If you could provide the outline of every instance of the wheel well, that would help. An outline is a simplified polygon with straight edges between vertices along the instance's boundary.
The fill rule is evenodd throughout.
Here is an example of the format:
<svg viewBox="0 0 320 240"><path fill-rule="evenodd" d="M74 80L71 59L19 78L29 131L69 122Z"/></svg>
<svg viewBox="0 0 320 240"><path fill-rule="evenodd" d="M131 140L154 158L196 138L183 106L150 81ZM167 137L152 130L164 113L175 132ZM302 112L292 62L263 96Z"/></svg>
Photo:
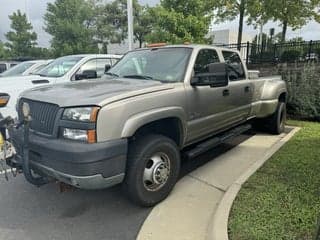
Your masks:
<svg viewBox="0 0 320 240"><path fill-rule="evenodd" d="M165 136L173 140L177 145L177 146L182 147L183 141L183 127L180 119L173 117L171 118L167 118L155 121L147 124L141 127L137 130L133 136L134 137L138 137L152 133L155 134L160 134Z"/></svg>
<svg viewBox="0 0 320 240"><path fill-rule="evenodd" d="M279 102L286 102L287 98L287 94L285 93L281 93L279 97Z"/></svg>

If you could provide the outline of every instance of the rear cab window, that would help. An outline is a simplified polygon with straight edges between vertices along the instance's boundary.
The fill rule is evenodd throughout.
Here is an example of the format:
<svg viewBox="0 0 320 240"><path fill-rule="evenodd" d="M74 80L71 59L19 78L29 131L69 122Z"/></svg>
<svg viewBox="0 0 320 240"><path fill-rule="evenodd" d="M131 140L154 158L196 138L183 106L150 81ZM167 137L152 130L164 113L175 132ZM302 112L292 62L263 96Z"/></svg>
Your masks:
<svg viewBox="0 0 320 240"><path fill-rule="evenodd" d="M245 80L246 78L245 70L243 64L239 55L237 52L227 51L222 51L222 54L225 61L228 66L228 71L229 79L230 81L234 81Z"/></svg>

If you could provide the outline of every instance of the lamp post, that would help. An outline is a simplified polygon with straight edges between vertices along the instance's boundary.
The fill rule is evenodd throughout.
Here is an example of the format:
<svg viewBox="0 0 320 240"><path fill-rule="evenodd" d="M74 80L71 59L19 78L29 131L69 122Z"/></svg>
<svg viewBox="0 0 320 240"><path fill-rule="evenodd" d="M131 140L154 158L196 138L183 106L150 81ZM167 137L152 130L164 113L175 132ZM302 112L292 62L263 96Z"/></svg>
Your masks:
<svg viewBox="0 0 320 240"><path fill-rule="evenodd" d="M133 4L132 0L127 0L127 7L128 23L128 37L129 47L129 51L133 49Z"/></svg>

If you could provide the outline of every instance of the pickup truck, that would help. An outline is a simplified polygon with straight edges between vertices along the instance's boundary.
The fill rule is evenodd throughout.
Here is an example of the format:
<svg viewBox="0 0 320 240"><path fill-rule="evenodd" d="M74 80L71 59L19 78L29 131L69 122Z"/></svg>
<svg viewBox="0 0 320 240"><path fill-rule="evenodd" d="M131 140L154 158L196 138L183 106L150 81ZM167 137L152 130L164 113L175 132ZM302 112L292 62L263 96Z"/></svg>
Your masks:
<svg viewBox="0 0 320 240"><path fill-rule="evenodd" d="M260 78L248 72L237 51L203 45L175 45L141 49L128 52L101 80L90 80L45 86L24 92L21 96L18 103L19 120L31 119L28 138L22 129L13 129L10 135L17 152L17 156L8 163L12 167L26 166L22 171L28 175L27 180L36 185L41 185L45 179L54 179L79 188L88 189L98 189L105 188L121 183L130 199L141 206L152 206L166 198L178 180L182 154L193 157L217 145L229 137L247 130L250 123L260 124L274 134L279 134L284 131L286 116L286 107L287 91L285 82L279 77ZM38 184L30 178L32 174L42 181Z"/></svg>
<svg viewBox="0 0 320 240"><path fill-rule="evenodd" d="M72 55L59 58L55 60L34 75L10 77L0 77L0 89L2 93L6 93L10 95L10 101L6 107L0 110L4 116L9 116L16 117L16 110L15 108L18 97L23 91L43 85L67 82L91 78L101 77L104 73L106 68L108 69L116 63L122 56L118 55L90 54L85 54L81 55Z"/></svg>

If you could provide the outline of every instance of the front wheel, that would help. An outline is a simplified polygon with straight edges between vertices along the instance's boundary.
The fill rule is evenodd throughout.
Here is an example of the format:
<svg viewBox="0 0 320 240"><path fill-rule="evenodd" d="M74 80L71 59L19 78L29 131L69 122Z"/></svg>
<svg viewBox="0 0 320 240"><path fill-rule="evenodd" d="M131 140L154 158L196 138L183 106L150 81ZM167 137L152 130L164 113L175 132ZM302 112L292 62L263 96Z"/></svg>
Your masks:
<svg viewBox="0 0 320 240"><path fill-rule="evenodd" d="M141 137L130 144L128 157L127 170L124 185L125 190L131 200L142 206L148 207L153 206L166 198L173 188L178 178L180 169L180 152L175 142L167 137L160 135L150 135Z"/></svg>

